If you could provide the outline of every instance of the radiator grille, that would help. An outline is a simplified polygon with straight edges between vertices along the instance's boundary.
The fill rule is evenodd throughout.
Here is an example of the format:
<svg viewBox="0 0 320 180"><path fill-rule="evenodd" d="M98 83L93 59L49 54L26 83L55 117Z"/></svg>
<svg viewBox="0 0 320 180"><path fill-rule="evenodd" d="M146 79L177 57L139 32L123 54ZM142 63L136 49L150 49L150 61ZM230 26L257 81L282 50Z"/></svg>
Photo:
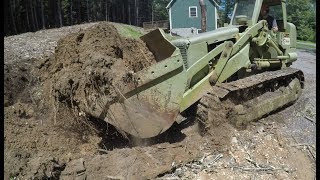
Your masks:
<svg viewBox="0 0 320 180"><path fill-rule="evenodd" d="M183 62L186 70L187 69L188 69L187 54L187 49L185 45L177 45L177 46L180 50L180 52L182 56Z"/></svg>

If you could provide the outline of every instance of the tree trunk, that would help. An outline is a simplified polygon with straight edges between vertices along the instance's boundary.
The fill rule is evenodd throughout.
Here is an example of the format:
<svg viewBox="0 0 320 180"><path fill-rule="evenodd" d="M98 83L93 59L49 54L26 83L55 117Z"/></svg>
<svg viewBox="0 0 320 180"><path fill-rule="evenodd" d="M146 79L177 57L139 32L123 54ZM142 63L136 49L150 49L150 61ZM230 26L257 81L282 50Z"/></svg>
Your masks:
<svg viewBox="0 0 320 180"><path fill-rule="evenodd" d="M30 6L31 17L32 21L32 31L35 31L35 19L33 11L33 5L32 1L34 0L30 0L29 2Z"/></svg>
<svg viewBox="0 0 320 180"><path fill-rule="evenodd" d="M86 0L86 4L87 12L87 21L90 22L89 15L89 4L88 0Z"/></svg>
<svg viewBox="0 0 320 180"><path fill-rule="evenodd" d="M19 20L16 24L17 18L17 17L19 14L20 13L18 9L18 13L16 10L16 6L20 7L18 6L20 5L18 1L16 4L16 0L13 0L13 10L15 22L14 25L16 29L16 33L19 33Z"/></svg>
<svg viewBox="0 0 320 180"><path fill-rule="evenodd" d="M61 0L58 0L57 3L57 10L59 21L59 27L62 27L63 25L62 21L61 8Z"/></svg>
<svg viewBox="0 0 320 180"><path fill-rule="evenodd" d="M113 22L117 22L117 19L119 19L115 17L119 17L117 15L117 6L118 5L114 4L110 6L112 7L110 9L111 13L111 21Z"/></svg>
<svg viewBox="0 0 320 180"><path fill-rule="evenodd" d="M130 6L130 2L128 2L128 24L132 25L131 24L131 13Z"/></svg>
<svg viewBox="0 0 320 180"><path fill-rule="evenodd" d="M94 0L95 8L95 12L94 10L95 16L95 21L98 21L99 17L98 15L99 15L98 11L99 11L98 7L99 9L97 0Z"/></svg>
<svg viewBox="0 0 320 180"><path fill-rule="evenodd" d="M33 6L34 15L35 21L35 25L36 29L34 30L38 30L39 29L38 22L38 18L36 8L37 8L38 0L34 1L36 2L36 5Z"/></svg>
<svg viewBox="0 0 320 180"><path fill-rule="evenodd" d="M93 13L92 11L93 18L92 16L93 21L96 21L96 4L94 0L92 3L93 6L92 7Z"/></svg>
<svg viewBox="0 0 320 180"><path fill-rule="evenodd" d="M137 0L135 0L135 13L136 17L135 15L136 21L136 26L139 26L139 1Z"/></svg>
<svg viewBox="0 0 320 180"><path fill-rule="evenodd" d="M45 22L44 13L43 0L39 0L41 1L41 15L42 25L42 29L45 29Z"/></svg>
<svg viewBox="0 0 320 180"><path fill-rule="evenodd" d="M152 25L153 27L154 19L154 0L152 0L151 3L151 17Z"/></svg>
<svg viewBox="0 0 320 180"><path fill-rule="evenodd" d="M80 24L81 22L81 7L80 9L81 5L80 1L78 1L77 4L77 23Z"/></svg>
<svg viewBox="0 0 320 180"><path fill-rule="evenodd" d="M125 11L125 2L123 2L122 5L122 23L125 23L126 22Z"/></svg>
<svg viewBox="0 0 320 180"><path fill-rule="evenodd" d="M70 2L70 25L74 24L73 23L73 17L72 12L73 14L73 10L72 7L73 9L73 4L72 0L70 0L69 4Z"/></svg>
<svg viewBox="0 0 320 180"><path fill-rule="evenodd" d="M104 0L100 0L99 3L99 21L102 21L103 19L103 2L102 1Z"/></svg>
<svg viewBox="0 0 320 180"><path fill-rule="evenodd" d="M138 23L138 17L137 19L138 14L137 5L137 0L135 0L134 5L134 9L135 19L135 23L136 27Z"/></svg>
<svg viewBox="0 0 320 180"><path fill-rule="evenodd" d="M30 25L29 12L27 4L28 4L28 1L26 1L26 8L25 6L26 10L27 26L27 30L25 31L30 31Z"/></svg>
<svg viewBox="0 0 320 180"><path fill-rule="evenodd" d="M14 1L16 0L9 0L11 1L10 6L11 18L13 30L14 35L15 34L17 34L17 30L16 25L14 12L15 6L15 2Z"/></svg>
<svg viewBox="0 0 320 180"><path fill-rule="evenodd" d="M199 2L201 10L201 30L202 32L206 32L207 30L207 15L206 6L204 0L199 0Z"/></svg>
<svg viewBox="0 0 320 180"><path fill-rule="evenodd" d="M57 27L57 17L56 12L57 14L56 9L56 0L49 0L48 4L49 3L48 11L49 15L48 22L48 27L50 28Z"/></svg>
<svg viewBox="0 0 320 180"><path fill-rule="evenodd" d="M96 1L96 20L99 21L100 19L100 2L97 0Z"/></svg>
<svg viewBox="0 0 320 180"><path fill-rule="evenodd" d="M105 18L107 22L108 20L108 0L105 0Z"/></svg>

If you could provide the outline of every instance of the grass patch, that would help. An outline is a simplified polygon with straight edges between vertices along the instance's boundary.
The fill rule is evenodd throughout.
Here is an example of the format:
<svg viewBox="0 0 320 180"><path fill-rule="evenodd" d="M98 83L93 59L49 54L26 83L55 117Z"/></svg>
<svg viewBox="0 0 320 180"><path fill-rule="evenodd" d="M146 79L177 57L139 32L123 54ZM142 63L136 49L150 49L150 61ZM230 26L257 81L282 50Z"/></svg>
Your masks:
<svg viewBox="0 0 320 180"><path fill-rule="evenodd" d="M304 43L314 44L315 45L317 43L309 41L297 40L297 42Z"/></svg>
<svg viewBox="0 0 320 180"><path fill-rule="evenodd" d="M298 49L313 50L315 51L316 49L316 44L311 42L303 41L297 41L297 47Z"/></svg>
<svg viewBox="0 0 320 180"><path fill-rule="evenodd" d="M113 23L113 24L117 29L121 36L129 38L137 39L141 37L140 36L144 35L146 33L143 28L133 26L119 23Z"/></svg>

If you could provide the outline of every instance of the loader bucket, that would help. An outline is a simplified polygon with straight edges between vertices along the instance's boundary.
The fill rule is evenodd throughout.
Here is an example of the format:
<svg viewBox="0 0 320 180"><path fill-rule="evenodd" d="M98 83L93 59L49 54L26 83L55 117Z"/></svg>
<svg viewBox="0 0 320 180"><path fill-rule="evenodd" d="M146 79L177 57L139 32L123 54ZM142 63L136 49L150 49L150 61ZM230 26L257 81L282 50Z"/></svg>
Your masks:
<svg viewBox="0 0 320 180"><path fill-rule="evenodd" d="M154 54L155 58L158 62L163 60L171 56L176 49L176 47L171 44L168 40L164 38L164 34L163 33L160 29L157 29L143 36L141 36L141 40L143 40L147 45L150 51Z"/></svg>
<svg viewBox="0 0 320 180"><path fill-rule="evenodd" d="M113 104L108 108L105 120L118 128L134 136L141 138L147 138L155 136L167 130L173 123L176 119L179 113L180 105L187 81L180 51L165 38L162 30L158 29L147 34L141 38L147 45L149 49L153 52L156 57L157 63L136 73L134 76L135 82L128 86L119 90L119 101Z"/></svg>

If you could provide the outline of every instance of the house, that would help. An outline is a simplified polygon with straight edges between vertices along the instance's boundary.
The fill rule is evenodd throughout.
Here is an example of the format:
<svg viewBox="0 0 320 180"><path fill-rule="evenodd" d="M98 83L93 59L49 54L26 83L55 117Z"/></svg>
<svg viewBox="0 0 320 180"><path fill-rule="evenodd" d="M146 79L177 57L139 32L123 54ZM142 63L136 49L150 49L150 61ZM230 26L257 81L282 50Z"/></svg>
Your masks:
<svg viewBox="0 0 320 180"><path fill-rule="evenodd" d="M189 35L197 34L201 32L201 9L199 4L199 0L171 0L167 6L169 13L169 18L170 30L171 34L174 34L182 36L191 36ZM218 4L213 0L205 0L206 7L207 11L207 31L209 31L217 29L218 15L217 10Z"/></svg>

